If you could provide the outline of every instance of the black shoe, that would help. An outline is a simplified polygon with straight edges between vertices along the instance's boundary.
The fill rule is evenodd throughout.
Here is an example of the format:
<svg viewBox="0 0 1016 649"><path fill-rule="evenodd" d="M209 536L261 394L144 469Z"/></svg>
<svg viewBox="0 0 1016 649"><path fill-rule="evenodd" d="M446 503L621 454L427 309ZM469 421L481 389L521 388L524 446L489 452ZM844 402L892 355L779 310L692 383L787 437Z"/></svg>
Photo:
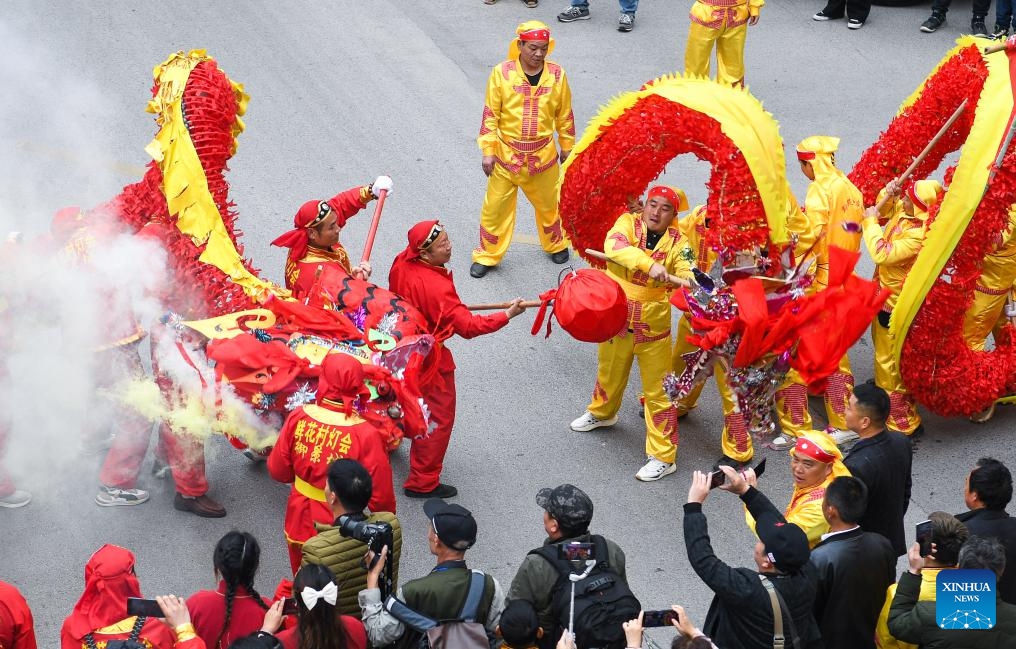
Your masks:
<svg viewBox="0 0 1016 649"><path fill-rule="evenodd" d="M577 20L590 20L590 13L588 8L569 6L566 10L557 15L558 21L566 23L573 22Z"/></svg>
<svg viewBox="0 0 1016 649"><path fill-rule="evenodd" d="M933 13L920 27L920 31L927 33L932 33L939 29L945 22L945 16L937 13Z"/></svg>
<svg viewBox="0 0 1016 649"><path fill-rule="evenodd" d="M219 518L227 516L225 508L211 498L206 495L194 497L186 497L178 492L175 496L174 501L174 508L179 511L188 512L192 513L200 517L209 518Z"/></svg>
<svg viewBox="0 0 1016 649"><path fill-rule="evenodd" d="M551 254L550 257L552 261L556 264L561 264L566 263L569 259L569 251L567 248L560 251Z"/></svg>
<svg viewBox="0 0 1016 649"><path fill-rule="evenodd" d="M976 16L971 23L971 34L977 37L987 37L988 33L984 19Z"/></svg>
<svg viewBox="0 0 1016 649"><path fill-rule="evenodd" d="M405 488L404 493L407 497L419 499L436 498L446 499L457 496L458 492L455 487L441 482L437 487L430 491L426 492L417 491Z"/></svg>
<svg viewBox="0 0 1016 649"><path fill-rule="evenodd" d="M860 20L852 18L848 20L847 24L848 28L854 30L862 28L864 24L864 22Z"/></svg>
<svg viewBox="0 0 1016 649"><path fill-rule="evenodd" d="M1008 28L1003 26L996 23L992 32L991 37L996 40L1006 40L1008 33Z"/></svg>
<svg viewBox="0 0 1016 649"><path fill-rule="evenodd" d="M470 273L471 277L476 278L481 278L485 276L489 271L492 267L481 264L475 261L470 268Z"/></svg>
<svg viewBox="0 0 1016 649"><path fill-rule="evenodd" d="M842 14L836 15L824 9L813 15L813 20L821 22L837 19L843 18L845 16Z"/></svg>

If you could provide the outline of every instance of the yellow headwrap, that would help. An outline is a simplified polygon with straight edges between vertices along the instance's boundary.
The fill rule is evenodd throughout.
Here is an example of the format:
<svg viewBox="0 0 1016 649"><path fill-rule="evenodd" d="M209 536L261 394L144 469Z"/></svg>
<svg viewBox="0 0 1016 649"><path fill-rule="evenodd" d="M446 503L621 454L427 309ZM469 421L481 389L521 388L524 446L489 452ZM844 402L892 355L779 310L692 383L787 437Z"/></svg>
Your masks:
<svg viewBox="0 0 1016 649"><path fill-rule="evenodd" d="M549 36L550 32L549 28L545 23L534 20L520 23L516 29L516 38L511 41L509 46L508 59L513 60L518 58L520 53L519 43L519 39L524 33L531 32L545 31L547 35L549 43L547 54L548 57L553 51L555 46L555 40ZM545 40L543 38L534 40Z"/></svg>
<svg viewBox="0 0 1016 649"><path fill-rule="evenodd" d="M916 182L908 188L906 193L913 203L914 207L914 217L922 219L927 219L928 215L928 210L940 201L944 193L944 188L937 180L927 179Z"/></svg>
<svg viewBox="0 0 1016 649"><path fill-rule="evenodd" d="M794 457L799 449L806 456L823 462L825 457L832 456L832 478L852 475L849 470L843 463L843 455L830 435L823 431L811 431L798 437L796 445L789 452L790 457Z"/></svg>
<svg viewBox="0 0 1016 649"><path fill-rule="evenodd" d="M840 140L838 137L817 135L806 138L799 143L796 149L799 160L809 161L817 177L830 173L834 173L835 167L833 160L833 154L837 151Z"/></svg>

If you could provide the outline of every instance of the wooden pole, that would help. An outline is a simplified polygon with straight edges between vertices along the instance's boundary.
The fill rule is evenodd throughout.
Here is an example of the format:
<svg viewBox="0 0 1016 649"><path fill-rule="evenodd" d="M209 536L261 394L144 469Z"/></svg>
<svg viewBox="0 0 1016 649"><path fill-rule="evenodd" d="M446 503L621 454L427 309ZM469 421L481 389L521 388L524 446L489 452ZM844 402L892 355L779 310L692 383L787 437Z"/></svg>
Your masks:
<svg viewBox="0 0 1016 649"><path fill-rule="evenodd" d="M500 310L507 309L512 306L513 302L504 302L502 303L486 303L482 304L466 305L466 308L471 311L494 310ZM539 307L542 303L539 301L521 301L521 306L525 308L532 308Z"/></svg>
<svg viewBox="0 0 1016 649"><path fill-rule="evenodd" d="M912 174L916 168L927 156L930 152L938 143L959 117L965 109L967 104L967 99L964 99L947 121L930 141L917 157L913 161L899 178L899 183L901 187ZM880 201L874 207L880 211L888 201L893 198L887 192Z"/></svg>
<svg viewBox="0 0 1016 649"><path fill-rule="evenodd" d="M378 228L381 215L388 191L382 188L379 192L376 206L367 236L363 253L360 263L368 262L370 257L376 233Z"/></svg>
<svg viewBox="0 0 1016 649"><path fill-rule="evenodd" d="M667 282L673 285L689 288L693 287L691 281L684 279L668 273L667 278ZM608 261L608 257L603 253L597 250L587 248L585 251L586 255L605 262Z"/></svg>

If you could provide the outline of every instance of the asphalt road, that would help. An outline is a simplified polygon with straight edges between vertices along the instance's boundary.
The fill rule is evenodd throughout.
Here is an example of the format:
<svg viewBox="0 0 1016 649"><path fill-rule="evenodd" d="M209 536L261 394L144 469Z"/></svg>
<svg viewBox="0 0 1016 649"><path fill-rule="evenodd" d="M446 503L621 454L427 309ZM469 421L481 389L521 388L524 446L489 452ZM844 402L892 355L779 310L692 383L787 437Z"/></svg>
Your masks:
<svg viewBox="0 0 1016 649"><path fill-rule="evenodd" d="M614 3L593 2L593 20L565 26L553 20L563 1L528 10L517 0L486 6L477 0L387 1L329 3L198 2L111 4L14 0L0 14L0 83L0 225L32 234L44 230L53 211L66 205L94 206L139 177L155 127L145 111L153 66L178 49L205 48L252 96L240 147L228 173L248 253L270 278L280 280L283 254L269 245L301 202L389 174L396 180L374 252L375 277L383 282L391 259L404 246L406 229L418 219L440 217L456 243L452 265L464 301L533 297L555 284L559 271L533 243L517 242L500 268L480 282L467 273L485 183L475 142L487 74L504 56L516 23L535 17L549 23L558 42L553 56L570 74L577 122L585 123L608 98L682 66L688 3L644 1L633 33L618 34ZM541 512L532 499L539 488L569 482L582 486L596 503L593 529L618 541L627 552L629 579L647 609L680 602L701 623L711 597L686 564L680 515L692 469L709 468L719 455L721 415L714 388L707 386L700 407L680 423L679 473L654 484L632 479L643 458L643 424L636 411L637 374L633 376L619 424L609 432L572 434L567 425L587 404L595 373L595 349L556 331L548 340L530 335L528 313L494 336L452 343L458 365L459 415L444 474L479 520L480 540L468 556L471 565L492 571L506 587L526 552L542 541ZM42 390L14 433L10 468L36 499L25 509L0 511L0 578L22 588L35 612L40 646L56 646L59 627L81 591L83 563L103 542L134 549L145 594L184 594L214 586L210 553L218 537L233 528L252 531L263 543L260 590L270 593L288 568L281 528L286 490L218 439L207 445L212 494L230 510L227 519L206 521L172 510L173 485L143 473L141 483L154 492L151 503L134 508L99 509L92 503L98 459L77 453L75 419L36 428L33 417L59 408L60 396ZM918 32L928 7L875 8L862 31L848 32L843 21L818 24L809 18L822 2L771 2L750 32L747 50L749 87L780 122L787 147L816 132L843 137L838 161L848 169L969 22L969 1L955 2L948 25L933 36ZM1014 414L1004 408L987 426L930 416L915 459L915 484L908 525L934 510L961 511L964 476L977 458L991 454L1016 467L1016 455L1009 444ZM706 504L717 555L734 564L750 565L752 540L734 496L716 492ZM400 497L399 514L406 532L402 571L406 579L424 574L431 565L421 504ZM685 158L671 163L666 178L686 189L693 203L705 200L706 165ZM780 506L792 491L786 454L760 451L771 458L762 488ZM871 377L871 343L861 339L851 353L858 381ZM358 251L369 219L357 218L342 233L346 246ZM531 209L522 201L518 233L535 241ZM402 448L392 459L398 483L406 475L408 454ZM802 199L806 181L790 167L793 186Z"/></svg>

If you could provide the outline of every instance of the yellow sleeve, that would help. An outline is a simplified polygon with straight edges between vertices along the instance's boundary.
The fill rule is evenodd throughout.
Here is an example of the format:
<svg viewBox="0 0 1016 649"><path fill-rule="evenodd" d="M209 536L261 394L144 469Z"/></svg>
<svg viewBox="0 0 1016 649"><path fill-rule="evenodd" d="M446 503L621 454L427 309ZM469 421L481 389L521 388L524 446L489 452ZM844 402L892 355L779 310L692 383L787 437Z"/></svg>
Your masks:
<svg viewBox="0 0 1016 649"><path fill-rule="evenodd" d="M764 0L749 0L748 4L749 12L749 16L759 16L760 10L764 5Z"/></svg>
<svg viewBox="0 0 1016 649"><path fill-rule="evenodd" d="M569 152L574 148L576 133L572 104L572 98L569 84L562 68L561 73L558 107L555 123L558 136L558 143L562 152Z"/></svg>
<svg viewBox="0 0 1016 649"><path fill-rule="evenodd" d="M609 260L631 271L640 271L648 273L654 262L648 252L639 247L639 241L633 241L634 237L632 223L634 218L642 218L637 215L627 213L621 215L608 233L604 243L604 251Z"/></svg>
<svg viewBox="0 0 1016 649"><path fill-rule="evenodd" d="M820 541L822 535L829 532L829 525L822 512L822 500L816 500L798 507L786 514L786 520L799 526L807 535L810 548L814 548Z"/></svg>
<svg viewBox="0 0 1016 649"><path fill-rule="evenodd" d="M835 246L839 248L855 252L859 251L861 238L859 232L847 230L843 225L850 224L855 229L861 225L863 214L863 208L859 202L851 196L851 188L846 185L848 181L844 179L833 186L833 192L829 199L827 217L826 242L827 246Z"/></svg>
<svg viewBox="0 0 1016 649"><path fill-rule="evenodd" d="M877 649L917 649L917 646L897 640L888 630L887 621L889 611L891 603L896 591L896 584L894 583L888 587L884 604L878 618L875 630L875 641Z"/></svg>
<svg viewBox="0 0 1016 649"><path fill-rule="evenodd" d="M686 279L693 278L692 265L689 260L689 256L692 252L689 241L683 234L679 234L678 238L674 243L667 257L665 266L670 274Z"/></svg>
<svg viewBox="0 0 1016 649"><path fill-rule="evenodd" d="M923 240L923 228L911 228L900 234L891 242L885 239L883 231L873 219L865 219L862 223L864 243L873 261L878 265L896 265L916 257L920 250Z"/></svg>
<svg viewBox="0 0 1016 649"><path fill-rule="evenodd" d="M481 123L480 133L477 139L478 145L481 149L484 156L490 156L495 155L498 139L498 128L500 119L502 94L501 89L501 82L502 78L498 66L493 69L488 80L485 102Z"/></svg>

